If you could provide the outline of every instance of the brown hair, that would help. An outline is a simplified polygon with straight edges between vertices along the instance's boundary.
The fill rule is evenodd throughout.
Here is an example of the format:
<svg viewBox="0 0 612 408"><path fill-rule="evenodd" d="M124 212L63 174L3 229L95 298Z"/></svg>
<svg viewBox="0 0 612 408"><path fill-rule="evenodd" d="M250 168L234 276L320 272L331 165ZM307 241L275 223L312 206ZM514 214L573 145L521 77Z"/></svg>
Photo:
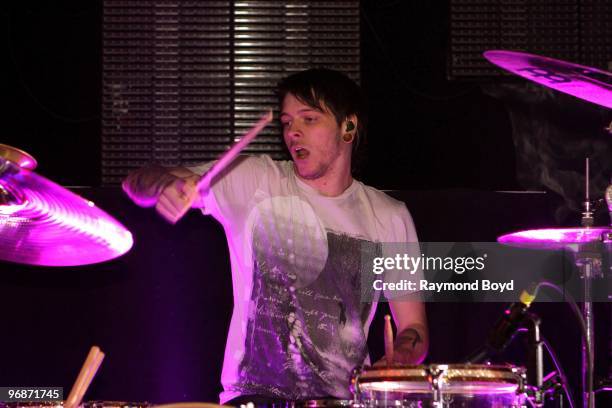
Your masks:
<svg viewBox="0 0 612 408"><path fill-rule="evenodd" d="M359 86L347 76L341 72L325 68L313 68L290 75L281 81L278 85L278 94L279 102L281 106L285 96L290 93L304 104L320 111L328 110L335 118L338 125L354 114L357 118L357 130L352 151L352 163L353 171L357 170L357 166L360 162L364 150L366 133L367 116L365 99Z"/></svg>

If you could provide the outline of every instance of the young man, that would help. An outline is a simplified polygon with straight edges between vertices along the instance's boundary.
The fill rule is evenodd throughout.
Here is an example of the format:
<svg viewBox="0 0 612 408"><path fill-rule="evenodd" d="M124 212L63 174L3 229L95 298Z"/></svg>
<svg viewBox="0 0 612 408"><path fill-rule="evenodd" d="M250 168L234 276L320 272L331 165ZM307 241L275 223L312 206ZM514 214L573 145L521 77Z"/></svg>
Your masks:
<svg viewBox="0 0 612 408"><path fill-rule="evenodd" d="M357 85L341 73L325 69L313 69L289 76L279 85L280 117L284 139L293 161L276 162L265 156L240 158L218 176L208 192L195 191L196 181L211 167L210 163L191 168L145 168L130 174L123 184L124 189L139 206L154 206L168 221L175 222L188 210L189 203L216 218L223 226L228 240L233 282L234 308L227 341L223 367L221 403L269 400L298 400L332 397L350 399L349 383L352 369L369 362L366 337L375 309L373 302L362 302L360 287L362 271L361 257L379 253L384 242L417 242L417 237L412 220L404 204L352 178L351 170L353 151L364 135L365 115L361 93ZM390 305L398 333L395 344L394 363L418 364L425 358L428 342L424 305L419 302L392 301Z"/></svg>

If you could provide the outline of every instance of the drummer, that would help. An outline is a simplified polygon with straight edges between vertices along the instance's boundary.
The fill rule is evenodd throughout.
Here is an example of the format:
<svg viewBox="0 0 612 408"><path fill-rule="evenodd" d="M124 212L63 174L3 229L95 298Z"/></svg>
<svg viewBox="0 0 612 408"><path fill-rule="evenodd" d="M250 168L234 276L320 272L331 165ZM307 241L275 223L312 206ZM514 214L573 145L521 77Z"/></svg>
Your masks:
<svg viewBox="0 0 612 408"><path fill-rule="evenodd" d="M208 191L196 191L197 180L212 166L212 162L189 168L146 167L132 172L123 183L124 190L140 206L155 206L160 214L174 224L192 206L217 219L223 225L228 241L232 272L234 307L226 345L222 377L221 403L233 405L249 402L264 404L276 401L330 398L350 399L349 383L352 368L369 363L366 337L375 309L375 302L361 302L360 292L361 254L364 248L378 248L385 242L417 242L417 237L412 219L404 204L352 178L353 157L364 141L366 117L363 98L359 87L345 75L329 69L313 69L290 75L279 84L280 121L285 142L293 161L274 161L268 156L241 156L219 175ZM390 306L397 329L393 358L395 363L418 364L426 357L428 336L424 306L418 301L391 301Z"/></svg>

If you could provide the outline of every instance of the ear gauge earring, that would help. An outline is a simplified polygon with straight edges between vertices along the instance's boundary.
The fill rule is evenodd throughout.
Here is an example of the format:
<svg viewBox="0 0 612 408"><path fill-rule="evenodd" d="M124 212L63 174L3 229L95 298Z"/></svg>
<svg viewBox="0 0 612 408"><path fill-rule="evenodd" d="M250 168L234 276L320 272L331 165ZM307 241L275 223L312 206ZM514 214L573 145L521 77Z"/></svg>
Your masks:
<svg viewBox="0 0 612 408"><path fill-rule="evenodd" d="M352 131L356 128L355 127L354 122L349 120L346 125L346 133L342 137L343 141L347 143L351 143L353 140L354 136L352 133L348 133Z"/></svg>
<svg viewBox="0 0 612 408"><path fill-rule="evenodd" d="M351 143L353 140L353 135L350 133L345 133L342 137L343 141L347 143Z"/></svg>

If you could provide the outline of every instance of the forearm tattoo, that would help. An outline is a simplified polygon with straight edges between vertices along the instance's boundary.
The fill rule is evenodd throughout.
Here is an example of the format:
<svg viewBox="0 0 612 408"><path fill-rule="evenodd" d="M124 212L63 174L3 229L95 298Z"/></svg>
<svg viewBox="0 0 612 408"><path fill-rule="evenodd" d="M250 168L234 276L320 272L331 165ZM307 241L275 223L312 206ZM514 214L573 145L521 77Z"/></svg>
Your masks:
<svg viewBox="0 0 612 408"><path fill-rule="evenodd" d="M418 343L422 343L423 341L418 332L418 331L412 328L407 328L398 334L395 341L396 346L398 351L404 350L407 351L416 349Z"/></svg>
<svg viewBox="0 0 612 408"><path fill-rule="evenodd" d="M159 166L149 166L136 171L129 176L130 186L133 193L140 196L157 197L161 194L162 190L176 179L178 178L170 173L164 168Z"/></svg>

